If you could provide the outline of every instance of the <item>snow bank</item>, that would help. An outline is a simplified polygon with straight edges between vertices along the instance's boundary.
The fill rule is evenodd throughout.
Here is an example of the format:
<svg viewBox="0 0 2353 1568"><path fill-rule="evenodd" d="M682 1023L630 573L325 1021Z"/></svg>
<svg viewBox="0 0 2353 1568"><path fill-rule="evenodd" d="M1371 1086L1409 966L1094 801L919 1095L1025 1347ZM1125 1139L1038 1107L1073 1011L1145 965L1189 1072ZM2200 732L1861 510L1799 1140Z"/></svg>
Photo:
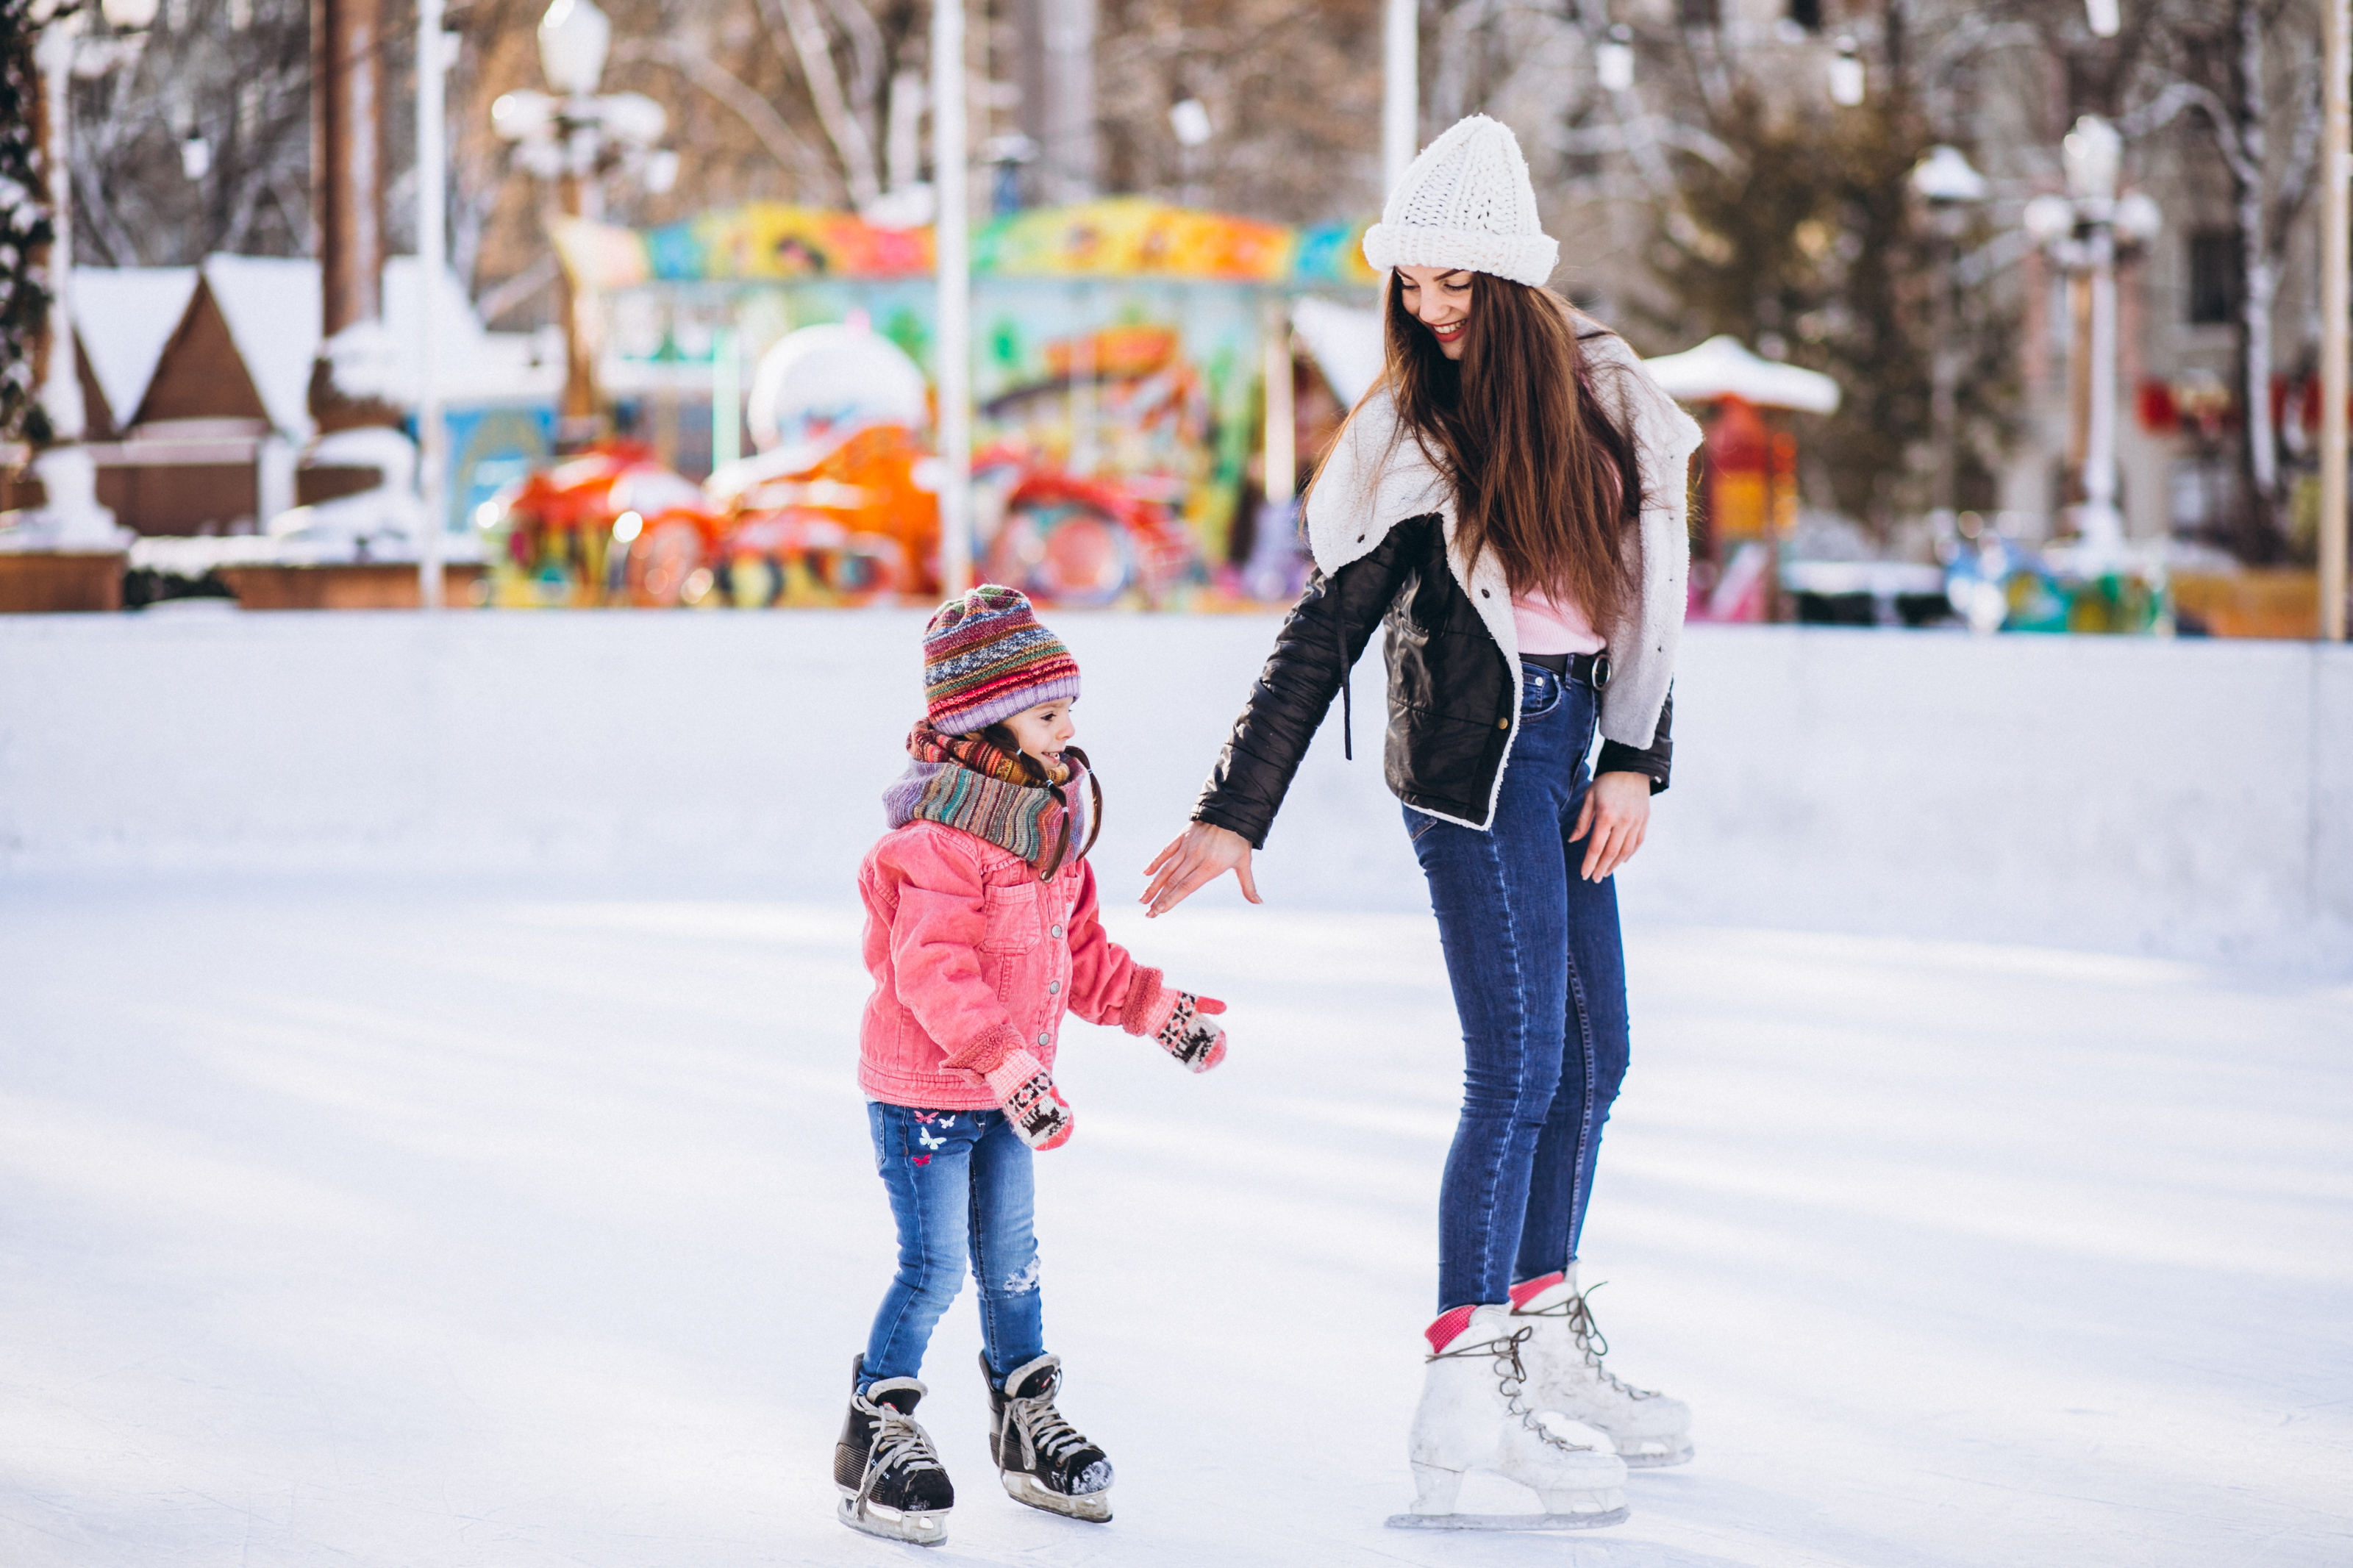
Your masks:
<svg viewBox="0 0 2353 1568"><path fill-rule="evenodd" d="M661 875L817 899L839 897L878 821L877 798L917 702L919 614L890 611L767 615L320 616L26 618L0 622L0 867L16 875L181 866ZM2346 962L2353 934L2353 651L2290 644L2132 641L1699 626L1687 638L1679 684L1677 776L1622 893L1640 917L2187 952L2281 951ZM1178 826L1273 633L1271 616L1156 618L1056 615L1088 674L1081 738L1104 773L1110 811L1098 860L1115 891ZM1377 659L1358 671L1357 762L1341 762L1336 712L1319 738L1259 866L1261 891L1288 907L1414 910L1427 906L1378 763Z"/></svg>

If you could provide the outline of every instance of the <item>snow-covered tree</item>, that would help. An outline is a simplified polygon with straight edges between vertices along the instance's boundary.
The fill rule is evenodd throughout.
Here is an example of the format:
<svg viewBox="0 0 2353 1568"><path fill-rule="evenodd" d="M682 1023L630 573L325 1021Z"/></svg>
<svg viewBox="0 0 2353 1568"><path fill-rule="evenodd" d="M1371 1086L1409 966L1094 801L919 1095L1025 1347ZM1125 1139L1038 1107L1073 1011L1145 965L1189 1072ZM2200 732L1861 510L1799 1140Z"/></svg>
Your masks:
<svg viewBox="0 0 2353 1568"><path fill-rule="evenodd" d="M38 147L39 81L34 53L39 31L32 0L0 0L0 439L32 438L37 444L47 435L37 401L38 349L51 296L37 259L53 237Z"/></svg>

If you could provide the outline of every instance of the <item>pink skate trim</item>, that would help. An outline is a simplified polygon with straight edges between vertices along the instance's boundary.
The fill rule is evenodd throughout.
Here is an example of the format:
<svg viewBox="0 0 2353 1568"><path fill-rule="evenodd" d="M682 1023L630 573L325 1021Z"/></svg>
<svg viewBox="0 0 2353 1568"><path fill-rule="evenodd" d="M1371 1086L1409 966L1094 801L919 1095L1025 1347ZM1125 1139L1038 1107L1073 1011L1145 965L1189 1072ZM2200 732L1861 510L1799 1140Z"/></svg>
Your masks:
<svg viewBox="0 0 2353 1568"><path fill-rule="evenodd" d="M1509 1287L1509 1295L1514 1310L1524 1308L1532 1300L1562 1281L1565 1278L1565 1271L1556 1271L1550 1274Z"/></svg>
<svg viewBox="0 0 2353 1568"><path fill-rule="evenodd" d="M1433 1353L1440 1352L1465 1331L1475 1310L1475 1305L1461 1305L1442 1313L1425 1331L1425 1335Z"/></svg>

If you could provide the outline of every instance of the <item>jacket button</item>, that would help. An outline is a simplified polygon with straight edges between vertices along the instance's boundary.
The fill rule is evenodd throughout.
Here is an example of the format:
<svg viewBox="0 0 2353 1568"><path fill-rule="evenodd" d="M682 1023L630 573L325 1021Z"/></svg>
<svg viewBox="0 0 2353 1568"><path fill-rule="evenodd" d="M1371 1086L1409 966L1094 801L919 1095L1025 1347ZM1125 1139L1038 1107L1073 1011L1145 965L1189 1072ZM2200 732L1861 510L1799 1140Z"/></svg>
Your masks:
<svg viewBox="0 0 2353 1568"><path fill-rule="evenodd" d="M1037 1038L1037 1044L1040 1047L1047 1046L1049 1039L1049 1034L1042 1031Z"/></svg>
<svg viewBox="0 0 2353 1568"><path fill-rule="evenodd" d="M1050 994L1059 994L1060 984L1058 980L1050 982L1048 988Z"/></svg>
<svg viewBox="0 0 2353 1568"><path fill-rule="evenodd" d="M1492 595L1490 591L1482 589L1482 598L1491 598Z"/></svg>
<svg viewBox="0 0 2353 1568"><path fill-rule="evenodd" d="M1506 717L1498 720L1498 730L1506 730L1510 728L1510 719Z"/></svg>
<svg viewBox="0 0 2353 1568"><path fill-rule="evenodd" d="M1051 936L1058 939L1063 936L1062 925L1057 924L1051 928Z"/></svg>

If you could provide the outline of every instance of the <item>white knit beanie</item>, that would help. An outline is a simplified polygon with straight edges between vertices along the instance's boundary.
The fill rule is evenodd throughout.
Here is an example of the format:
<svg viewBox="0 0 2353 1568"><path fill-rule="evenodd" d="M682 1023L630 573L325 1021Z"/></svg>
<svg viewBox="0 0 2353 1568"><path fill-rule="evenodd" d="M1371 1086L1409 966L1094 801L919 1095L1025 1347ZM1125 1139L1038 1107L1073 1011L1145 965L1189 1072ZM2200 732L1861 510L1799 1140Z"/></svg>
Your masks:
<svg viewBox="0 0 2353 1568"><path fill-rule="evenodd" d="M1388 200L1380 221L1367 228L1362 243L1367 262L1377 270L1418 265L1483 272L1533 287L1543 286L1558 264L1558 244L1542 231L1528 168L1510 128L1481 113L1457 121L1416 157Z"/></svg>

